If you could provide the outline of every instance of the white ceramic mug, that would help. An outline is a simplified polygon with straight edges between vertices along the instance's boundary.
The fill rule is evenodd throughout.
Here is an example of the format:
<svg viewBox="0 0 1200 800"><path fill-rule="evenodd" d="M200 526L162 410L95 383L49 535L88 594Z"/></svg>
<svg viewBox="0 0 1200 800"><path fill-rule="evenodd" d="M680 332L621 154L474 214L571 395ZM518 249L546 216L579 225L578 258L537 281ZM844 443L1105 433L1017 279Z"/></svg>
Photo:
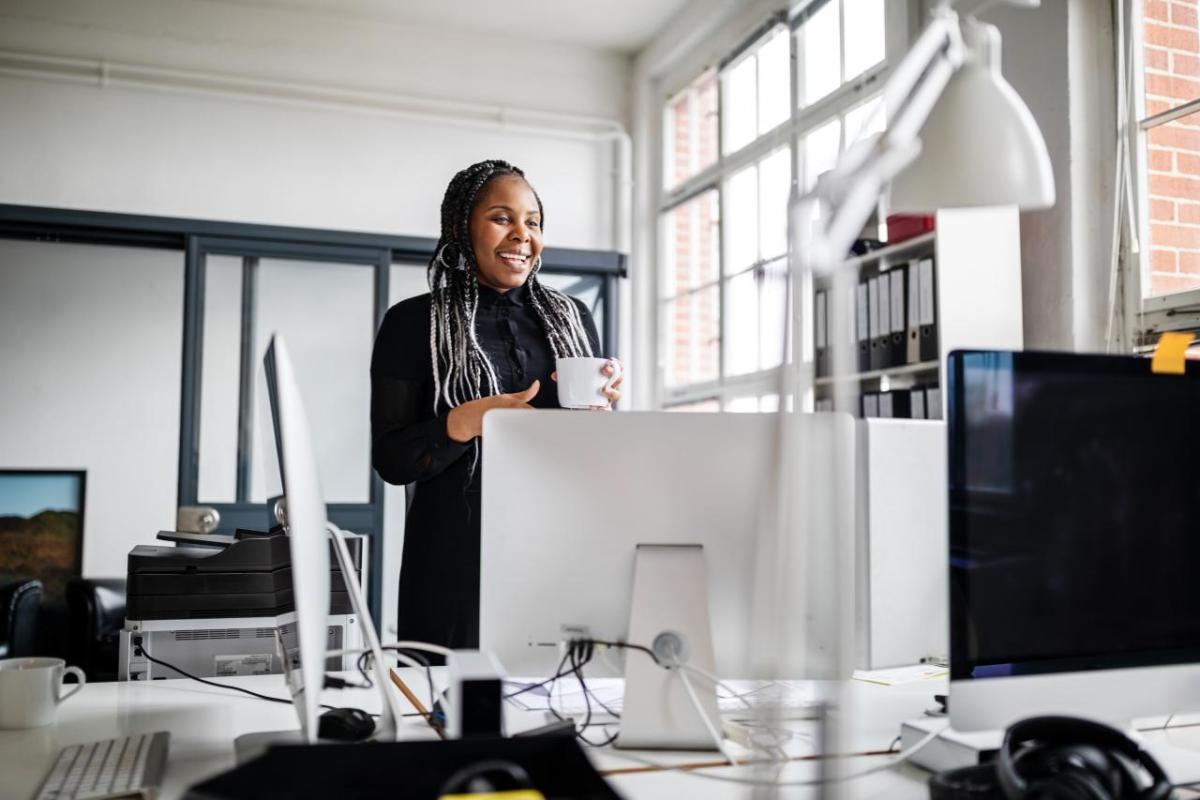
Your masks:
<svg viewBox="0 0 1200 800"><path fill-rule="evenodd" d="M83 671L75 666L68 667L63 659L42 657L0 659L0 729L19 729L41 727L53 722L59 703L81 690L86 681ZM64 694L64 677L69 674L75 675L78 683Z"/></svg>
<svg viewBox="0 0 1200 800"><path fill-rule="evenodd" d="M562 408L586 409L598 406L607 408L610 404L604 393L621 375L621 364L614 359L585 357L556 358L557 384L559 403ZM614 374L610 377L606 376L602 370L608 363L613 366Z"/></svg>

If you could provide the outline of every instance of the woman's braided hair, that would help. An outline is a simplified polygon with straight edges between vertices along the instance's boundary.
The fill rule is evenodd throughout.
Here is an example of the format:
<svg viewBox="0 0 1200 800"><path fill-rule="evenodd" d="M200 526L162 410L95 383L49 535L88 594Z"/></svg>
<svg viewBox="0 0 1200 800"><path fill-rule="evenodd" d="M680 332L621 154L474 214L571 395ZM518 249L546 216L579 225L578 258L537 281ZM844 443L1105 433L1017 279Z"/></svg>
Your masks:
<svg viewBox="0 0 1200 800"><path fill-rule="evenodd" d="M490 160L477 163L457 173L449 183L441 207L441 234L427 273L431 296L430 342L434 387L433 410L436 415L440 404L452 408L474 399L501 393L502 389L494 368L476 336L475 321L479 298L477 275L478 265L471 245L469 230L470 216L479 193L489 181L499 176L512 175L525 179L523 171L505 161ZM528 297L542 324L555 357L586 356L594 355L576 304L563 293L542 284L538 278L540 256L527 279ZM534 191L540 213L543 203Z"/></svg>

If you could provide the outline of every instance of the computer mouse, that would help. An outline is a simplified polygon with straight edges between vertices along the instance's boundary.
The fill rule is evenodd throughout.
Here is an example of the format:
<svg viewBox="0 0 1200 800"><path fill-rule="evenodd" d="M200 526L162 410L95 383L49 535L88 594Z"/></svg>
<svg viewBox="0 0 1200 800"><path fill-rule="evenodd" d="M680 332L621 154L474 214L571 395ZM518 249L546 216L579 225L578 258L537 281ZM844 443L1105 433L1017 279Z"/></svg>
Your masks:
<svg viewBox="0 0 1200 800"><path fill-rule="evenodd" d="M371 715L361 709L355 708L335 708L325 712L319 717L318 738L339 741L361 741L370 736L375 730L375 723Z"/></svg>

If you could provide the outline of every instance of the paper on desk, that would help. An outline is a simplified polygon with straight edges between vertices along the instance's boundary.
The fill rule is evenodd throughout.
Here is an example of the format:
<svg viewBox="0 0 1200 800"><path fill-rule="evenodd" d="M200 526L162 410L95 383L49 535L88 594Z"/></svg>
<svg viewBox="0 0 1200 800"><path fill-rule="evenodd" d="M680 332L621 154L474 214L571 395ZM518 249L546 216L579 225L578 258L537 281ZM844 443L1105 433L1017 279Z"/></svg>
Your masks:
<svg viewBox="0 0 1200 800"><path fill-rule="evenodd" d="M753 710L785 711L806 709L814 704L816 698L814 685L807 681L773 681L729 680L722 683L737 695L732 695L724 689L718 689L718 705L722 712L749 712ZM587 713L589 707L579 683L571 677L554 682L552 701L548 687L537 687L508 699L515 705L525 710L543 710L551 707L562 715L578 715ZM623 706L624 682L623 678L588 678L586 682L592 714L620 713ZM509 693L537 683L537 679L513 679L508 688Z"/></svg>
<svg viewBox="0 0 1200 800"><path fill-rule="evenodd" d="M863 670L855 670L852 676L855 680L887 686L892 686L926 680L945 678L948 674L948 669L944 666L933 664L920 664L916 665L869 671Z"/></svg>

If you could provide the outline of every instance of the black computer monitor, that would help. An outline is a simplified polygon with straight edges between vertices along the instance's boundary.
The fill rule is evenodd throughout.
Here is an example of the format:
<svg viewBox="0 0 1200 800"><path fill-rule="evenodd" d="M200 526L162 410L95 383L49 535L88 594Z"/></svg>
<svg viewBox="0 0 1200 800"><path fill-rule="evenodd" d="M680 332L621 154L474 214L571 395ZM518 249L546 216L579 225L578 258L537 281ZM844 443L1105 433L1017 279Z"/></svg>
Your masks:
<svg viewBox="0 0 1200 800"><path fill-rule="evenodd" d="M1200 443L1200 364L1189 364L1184 375L1155 374L1146 358L1053 353L958 351L947 362L949 500L951 723L960 730L1000 727L1035 713L1074 713L1127 722L1130 718L1200 707Z"/></svg>

